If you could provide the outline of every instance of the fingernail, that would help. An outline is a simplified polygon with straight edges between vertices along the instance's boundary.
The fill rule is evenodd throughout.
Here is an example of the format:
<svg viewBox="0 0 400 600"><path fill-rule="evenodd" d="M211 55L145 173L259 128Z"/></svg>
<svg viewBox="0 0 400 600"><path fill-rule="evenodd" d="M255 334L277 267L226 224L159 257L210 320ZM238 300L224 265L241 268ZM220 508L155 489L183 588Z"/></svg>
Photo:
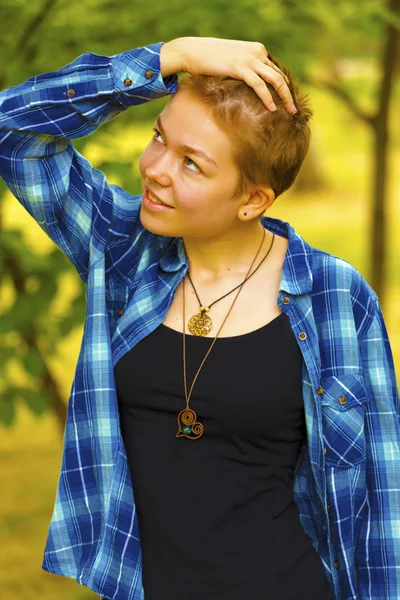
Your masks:
<svg viewBox="0 0 400 600"><path fill-rule="evenodd" d="M289 108L290 112L294 114L297 113L297 109L295 105L293 103Z"/></svg>
<svg viewBox="0 0 400 600"><path fill-rule="evenodd" d="M276 111L277 109L277 108L274 102L273 102L269 104L268 107L271 111Z"/></svg>

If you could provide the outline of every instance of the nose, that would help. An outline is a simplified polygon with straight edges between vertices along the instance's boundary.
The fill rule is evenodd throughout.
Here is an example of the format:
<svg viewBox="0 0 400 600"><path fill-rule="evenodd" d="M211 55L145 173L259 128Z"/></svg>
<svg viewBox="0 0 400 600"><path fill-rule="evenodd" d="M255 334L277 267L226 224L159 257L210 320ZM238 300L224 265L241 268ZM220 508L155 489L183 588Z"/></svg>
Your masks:
<svg viewBox="0 0 400 600"><path fill-rule="evenodd" d="M164 187L171 185L170 169L168 168L168 164L165 158L165 153L151 162L145 170L145 175L147 179L152 180Z"/></svg>

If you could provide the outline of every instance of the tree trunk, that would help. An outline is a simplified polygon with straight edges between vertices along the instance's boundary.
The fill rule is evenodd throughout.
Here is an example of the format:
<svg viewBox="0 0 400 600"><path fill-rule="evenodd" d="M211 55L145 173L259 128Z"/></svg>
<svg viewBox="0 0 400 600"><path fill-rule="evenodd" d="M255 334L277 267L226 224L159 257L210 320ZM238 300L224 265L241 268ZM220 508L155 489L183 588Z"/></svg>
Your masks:
<svg viewBox="0 0 400 600"><path fill-rule="evenodd" d="M374 132L374 157L375 161L374 168L375 173L372 198L371 249L370 263L371 267L371 285L378 296L382 305L384 300L385 269L387 249L386 240L386 197L388 162L388 150L389 138L388 129L389 107L393 84L399 34L395 26L389 23L386 27L385 44L382 59L382 80L379 92L379 101L378 110L373 120ZM389 9L393 12L398 12L400 8L400 0L391 0Z"/></svg>

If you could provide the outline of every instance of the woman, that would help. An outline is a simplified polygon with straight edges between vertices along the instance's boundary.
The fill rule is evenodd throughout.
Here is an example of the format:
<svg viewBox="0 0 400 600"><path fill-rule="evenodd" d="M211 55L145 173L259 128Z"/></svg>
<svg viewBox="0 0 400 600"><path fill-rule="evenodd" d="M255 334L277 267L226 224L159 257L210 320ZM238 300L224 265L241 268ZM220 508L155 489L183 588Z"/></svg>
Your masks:
<svg viewBox="0 0 400 600"><path fill-rule="evenodd" d="M262 215L276 197L292 184L308 149L310 109L287 70L276 65L261 44L210 38L181 38L109 57L86 54L59 71L33 78L2 93L0 100L1 175L13 193L72 262L87 287L87 310L83 340L69 403L61 476L43 564L45 570L73 578L109 599L217 600L242 598L296 600L398 599L400 590L396 574L400 558L397 511L399 503L399 400L391 351L377 296L355 268L342 260L309 246L288 223ZM156 121L154 136L140 159L143 194L135 197L112 185L73 148L70 139L87 135L128 107L171 93L172 97ZM177 89L176 72L192 73Z"/></svg>

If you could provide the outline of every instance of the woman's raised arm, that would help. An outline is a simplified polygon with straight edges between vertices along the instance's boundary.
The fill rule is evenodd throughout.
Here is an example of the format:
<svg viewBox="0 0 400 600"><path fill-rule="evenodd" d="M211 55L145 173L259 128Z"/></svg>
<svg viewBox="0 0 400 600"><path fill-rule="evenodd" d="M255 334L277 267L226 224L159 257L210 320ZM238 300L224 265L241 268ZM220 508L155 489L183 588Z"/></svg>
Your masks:
<svg viewBox="0 0 400 600"><path fill-rule="evenodd" d="M93 168L87 160L75 150L70 140L89 135L103 124L131 106L176 92L177 77L173 74L164 80L160 72L160 42L109 57L86 53L60 70L30 78L25 83L10 88L0 93L0 175L11 191L41 227L68 257L75 266L81 278L86 282L91 249L104 247L107 233L114 218L114 187L108 184L103 173Z"/></svg>

